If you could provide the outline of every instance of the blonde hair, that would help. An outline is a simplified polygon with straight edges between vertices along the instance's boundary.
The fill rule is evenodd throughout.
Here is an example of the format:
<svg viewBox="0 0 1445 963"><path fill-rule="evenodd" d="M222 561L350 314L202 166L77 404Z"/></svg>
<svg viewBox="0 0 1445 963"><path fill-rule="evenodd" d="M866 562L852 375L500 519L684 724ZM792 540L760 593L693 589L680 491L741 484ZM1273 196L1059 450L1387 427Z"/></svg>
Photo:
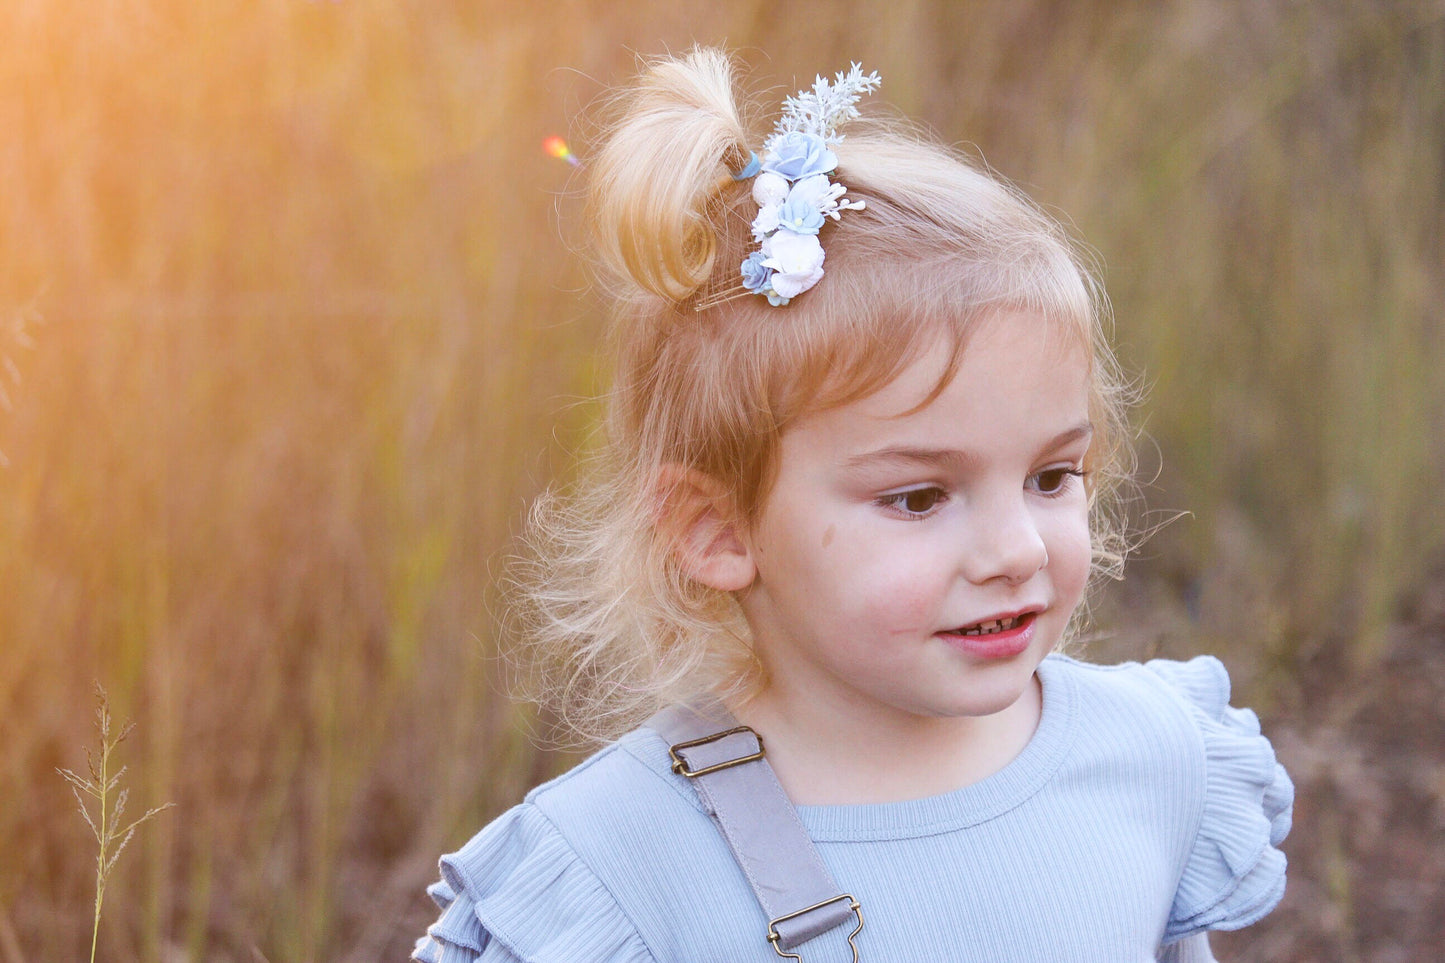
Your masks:
<svg viewBox="0 0 1445 963"><path fill-rule="evenodd" d="M867 205L823 229L827 276L784 308L755 295L736 296L740 263L753 248L751 182L732 179L761 139L740 116L731 61L717 50L695 49L684 56L656 61L614 99L601 141L589 158L589 212L597 254L616 307L608 345L616 368L607 403L606 442L583 482L570 491L549 493L536 503L527 528L528 556L519 569L517 605L530 697L550 706L573 732L600 739L625 731L661 705L705 693L745 698L763 679L735 599L687 578L658 529L670 468L699 471L729 492L741 524L754 523L770 486L780 437L799 416L864 397L887 383L943 336L953 348L954 367L978 321L1002 310L1020 311L1048 322L1040 337L1063 337L1088 346L1092 359L1090 413L1096 431L1087 464L1096 574L1117 572L1123 558L1123 534L1110 497L1133 465L1126 424L1127 390L1105 337L1107 303L1087 260L1061 226L1015 189L904 123L861 120L847 127L835 177Z"/></svg>

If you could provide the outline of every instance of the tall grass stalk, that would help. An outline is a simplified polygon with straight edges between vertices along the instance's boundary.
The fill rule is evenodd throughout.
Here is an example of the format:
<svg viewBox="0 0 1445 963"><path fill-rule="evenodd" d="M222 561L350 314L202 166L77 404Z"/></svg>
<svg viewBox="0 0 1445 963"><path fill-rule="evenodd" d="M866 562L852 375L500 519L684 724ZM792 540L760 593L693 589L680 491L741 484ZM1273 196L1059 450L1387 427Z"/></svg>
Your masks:
<svg viewBox="0 0 1445 963"><path fill-rule="evenodd" d="M96 726L100 739L99 758L86 747L88 779L69 769L56 769L70 784L80 812L97 840L93 924L90 961L94 963L106 884L119 856L140 826L174 804L169 802L149 810L120 829L128 798L128 790L119 786L127 766L112 773L112 756L135 728L134 722L127 724L112 738L112 718L105 690L97 683L95 688L97 701ZM92 815L86 796L96 801L96 815Z"/></svg>
<svg viewBox="0 0 1445 963"><path fill-rule="evenodd" d="M11 391L18 388L21 380L20 369L11 352L13 348L31 349L35 346L30 331L41 319L34 300L0 317L0 411L9 412L15 409ZM8 467L10 461L0 447L0 468Z"/></svg>

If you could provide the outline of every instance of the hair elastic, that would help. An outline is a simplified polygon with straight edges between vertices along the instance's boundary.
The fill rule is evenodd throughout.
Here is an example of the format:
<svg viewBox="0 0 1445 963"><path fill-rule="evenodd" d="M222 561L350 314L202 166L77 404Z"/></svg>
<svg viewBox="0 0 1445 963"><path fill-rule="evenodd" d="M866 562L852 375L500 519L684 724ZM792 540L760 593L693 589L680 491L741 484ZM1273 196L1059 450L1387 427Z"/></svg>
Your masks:
<svg viewBox="0 0 1445 963"><path fill-rule="evenodd" d="M750 158L748 163L739 171L732 173L733 180L737 181L741 181L749 179L757 175L761 169L761 161L756 152L750 152Z"/></svg>

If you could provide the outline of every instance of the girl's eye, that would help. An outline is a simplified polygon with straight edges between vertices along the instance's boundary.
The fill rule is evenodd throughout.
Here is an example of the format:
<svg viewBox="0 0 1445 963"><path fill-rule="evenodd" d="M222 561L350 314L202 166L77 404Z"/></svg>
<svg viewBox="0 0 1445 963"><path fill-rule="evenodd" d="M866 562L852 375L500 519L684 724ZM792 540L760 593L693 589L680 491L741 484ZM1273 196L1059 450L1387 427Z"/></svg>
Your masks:
<svg viewBox="0 0 1445 963"><path fill-rule="evenodd" d="M1034 475L1032 481L1032 487L1042 495L1058 495L1063 493L1072 478L1083 478L1085 473L1081 469L1060 467L1048 469Z"/></svg>
<svg viewBox="0 0 1445 963"><path fill-rule="evenodd" d="M921 518L931 514L946 497L942 489L935 487L925 487L881 495L878 499L879 503L897 510L910 517Z"/></svg>

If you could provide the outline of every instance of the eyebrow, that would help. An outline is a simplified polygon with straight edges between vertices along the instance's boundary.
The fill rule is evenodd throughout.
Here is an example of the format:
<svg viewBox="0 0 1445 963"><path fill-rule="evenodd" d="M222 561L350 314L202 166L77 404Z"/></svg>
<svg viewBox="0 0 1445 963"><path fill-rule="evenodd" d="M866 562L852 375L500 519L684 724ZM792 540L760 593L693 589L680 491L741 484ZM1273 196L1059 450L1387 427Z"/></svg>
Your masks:
<svg viewBox="0 0 1445 963"><path fill-rule="evenodd" d="M883 447L851 456L844 461L843 468L852 470L881 463L903 463L955 469L975 466L984 459L974 453L948 448L936 448L904 445ZM1041 447L1041 451L1050 452L1091 436L1094 430L1092 423L1086 421L1071 427L1053 437Z"/></svg>

